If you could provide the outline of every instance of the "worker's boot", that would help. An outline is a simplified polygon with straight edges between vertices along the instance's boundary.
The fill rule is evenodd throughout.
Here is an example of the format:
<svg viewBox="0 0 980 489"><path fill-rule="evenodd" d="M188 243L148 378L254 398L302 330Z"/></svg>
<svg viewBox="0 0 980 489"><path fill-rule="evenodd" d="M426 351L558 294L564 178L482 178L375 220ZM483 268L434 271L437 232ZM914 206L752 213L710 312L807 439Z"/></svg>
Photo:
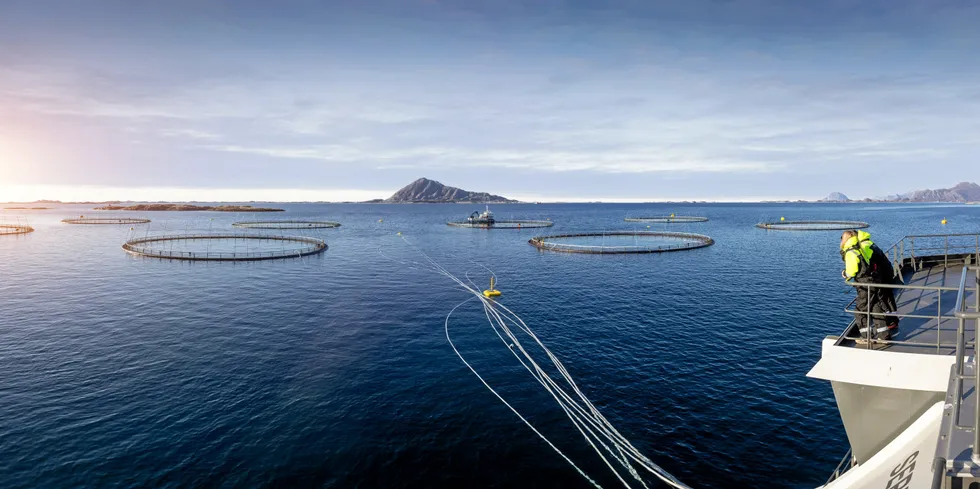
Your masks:
<svg viewBox="0 0 980 489"><path fill-rule="evenodd" d="M884 340L886 341L891 339L891 330L886 326L872 326L872 338L876 340ZM867 344L868 332L867 326L859 329L860 337L855 340L857 344Z"/></svg>

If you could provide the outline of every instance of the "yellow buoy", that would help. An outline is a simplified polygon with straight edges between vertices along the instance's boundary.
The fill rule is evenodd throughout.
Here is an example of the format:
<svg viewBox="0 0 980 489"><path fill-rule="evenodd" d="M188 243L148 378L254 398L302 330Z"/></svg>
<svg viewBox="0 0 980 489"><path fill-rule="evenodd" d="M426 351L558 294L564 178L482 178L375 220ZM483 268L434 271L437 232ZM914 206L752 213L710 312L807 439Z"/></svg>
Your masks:
<svg viewBox="0 0 980 489"><path fill-rule="evenodd" d="M673 217L671 218L675 217L675 214L674 213L671 213L670 217Z"/></svg>
<svg viewBox="0 0 980 489"><path fill-rule="evenodd" d="M379 223L383 222L383 219L379 219L378 221Z"/></svg>
<svg viewBox="0 0 980 489"><path fill-rule="evenodd" d="M945 217L941 222L942 225L946 225L947 224L947 220Z"/></svg>
<svg viewBox="0 0 980 489"><path fill-rule="evenodd" d="M400 232L398 232L397 235L400 236L403 234Z"/></svg>
<svg viewBox="0 0 980 489"><path fill-rule="evenodd" d="M498 297L502 295L501 291L495 289L495 278L491 275L490 284L490 288L483 291L483 295L488 298L494 297Z"/></svg>
<svg viewBox="0 0 980 489"><path fill-rule="evenodd" d="M785 217L781 217L780 219L781 221L785 221Z"/></svg>

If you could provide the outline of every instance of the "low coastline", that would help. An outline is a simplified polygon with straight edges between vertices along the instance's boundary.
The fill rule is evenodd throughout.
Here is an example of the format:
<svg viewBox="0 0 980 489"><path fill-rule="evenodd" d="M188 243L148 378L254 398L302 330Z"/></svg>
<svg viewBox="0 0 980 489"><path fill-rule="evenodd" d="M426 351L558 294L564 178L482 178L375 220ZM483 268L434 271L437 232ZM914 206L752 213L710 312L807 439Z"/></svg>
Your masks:
<svg viewBox="0 0 980 489"><path fill-rule="evenodd" d="M94 210L107 211L136 211L149 212L172 211L182 212L199 211L232 212L284 212L284 209L276 208L271 208L255 207L248 205L230 205L204 206L185 204L139 204L130 206L110 205L95 208Z"/></svg>

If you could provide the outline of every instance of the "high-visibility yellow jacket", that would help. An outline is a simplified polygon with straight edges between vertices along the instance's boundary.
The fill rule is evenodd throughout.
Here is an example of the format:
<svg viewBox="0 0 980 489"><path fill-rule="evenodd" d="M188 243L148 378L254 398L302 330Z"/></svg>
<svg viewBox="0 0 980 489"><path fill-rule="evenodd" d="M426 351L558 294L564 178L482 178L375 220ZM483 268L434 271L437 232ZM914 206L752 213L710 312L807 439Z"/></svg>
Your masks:
<svg viewBox="0 0 980 489"><path fill-rule="evenodd" d="M841 253L845 263L845 275L847 279L855 278L866 274L873 254L871 237L869 233L859 230L856 236L849 238L841 247Z"/></svg>

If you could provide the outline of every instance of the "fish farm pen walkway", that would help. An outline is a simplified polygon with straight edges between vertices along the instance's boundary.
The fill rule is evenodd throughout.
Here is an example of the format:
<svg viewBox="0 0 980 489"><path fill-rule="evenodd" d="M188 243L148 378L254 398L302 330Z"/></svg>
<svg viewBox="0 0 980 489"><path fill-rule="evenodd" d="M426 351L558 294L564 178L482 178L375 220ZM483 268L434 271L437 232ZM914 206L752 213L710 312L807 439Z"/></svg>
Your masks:
<svg viewBox="0 0 980 489"><path fill-rule="evenodd" d="M70 218L64 219L60 222L71 224L106 225L142 224L151 223L151 219L139 218L113 218L109 217L95 218L78 217L80 218Z"/></svg>
<svg viewBox="0 0 980 489"><path fill-rule="evenodd" d="M449 226L465 228L494 229L521 229L544 228L554 226L553 222L545 220L495 220L492 222L470 222L466 221L456 222L447 222Z"/></svg>
<svg viewBox="0 0 980 489"><path fill-rule="evenodd" d="M32 232L35 230L30 226L25 225L7 224L0 224L0 235L12 235L27 234Z"/></svg>
<svg viewBox="0 0 980 489"><path fill-rule="evenodd" d="M199 261L254 261L287 258L294 258L322 253L329 247L323 240L308 237L296 236L247 235L230 234L220 235L190 234L185 235L148 237L131 240L122 245L123 249L134 255L154 258ZM196 241L208 241L209 247L211 242L223 240L242 241L246 248L245 251L184 251L172 249L173 243L188 243ZM266 243L270 242L282 244L288 243L301 244L301 247L288 249L256 251L248 249L248 243ZM170 250L154 248L154 244L171 243Z"/></svg>

